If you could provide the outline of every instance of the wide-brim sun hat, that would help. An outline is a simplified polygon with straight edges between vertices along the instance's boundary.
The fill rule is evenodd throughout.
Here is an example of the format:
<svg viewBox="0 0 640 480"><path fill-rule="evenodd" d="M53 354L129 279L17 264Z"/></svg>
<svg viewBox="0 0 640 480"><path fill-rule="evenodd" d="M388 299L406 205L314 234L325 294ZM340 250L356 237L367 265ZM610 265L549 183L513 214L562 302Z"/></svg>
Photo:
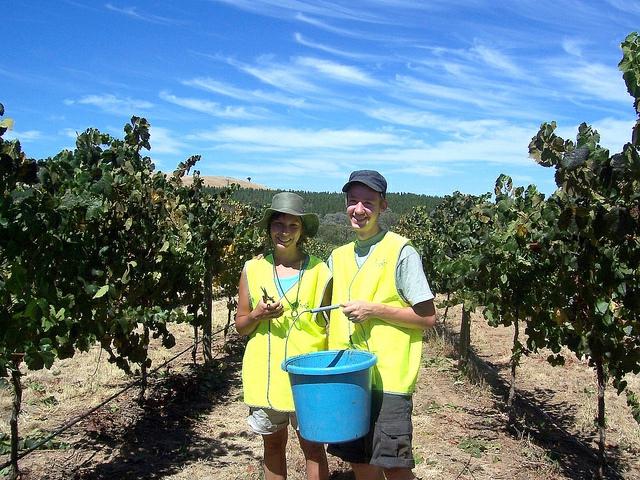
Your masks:
<svg viewBox="0 0 640 480"><path fill-rule="evenodd" d="M304 208L304 201L302 197L292 192L283 192L273 195L271 206L266 209L261 220L256 225L266 229L272 216L275 212L288 214L300 217L303 225L304 233L307 237L313 237L317 233L319 226L319 217L314 213L305 213Z"/></svg>

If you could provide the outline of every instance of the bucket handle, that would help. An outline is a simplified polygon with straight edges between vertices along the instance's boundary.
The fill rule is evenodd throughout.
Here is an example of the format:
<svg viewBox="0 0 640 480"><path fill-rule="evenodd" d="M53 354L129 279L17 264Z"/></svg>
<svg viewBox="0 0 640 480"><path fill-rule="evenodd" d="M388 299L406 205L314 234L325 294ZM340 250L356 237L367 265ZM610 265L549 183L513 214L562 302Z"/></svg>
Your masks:
<svg viewBox="0 0 640 480"><path fill-rule="evenodd" d="M288 346L288 342L290 334L295 324L298 320L301 315L305 313L310 313L315 314L336 309L343 306L340 304L331 304L333 305L323 306L311 309L307 309L297 313L298 314L293 317L293 321L288 329L285 341L284 358L283 364L287 366L288 353L287 355ZM353 343L352 339L352 335L350 332L349 337L349 342L352 348L356 349ZM355 327L360 327L364 333L363 327L358 322ZM367 345L367 350L370 350L368 344L365 338L365 342ZM289 371L285 369L287 372Z"/></svg>
<svg viewBox="0 0 640 480"><path fill-rule="evenodd" d="M289 336L295 324L298 320L302 314L307 313L315 314L328 311L342 307L341 304L332 304L334 305L323 306L311 309L307 309L299 312L293 317L293 320L287 332L285 341L284 358L285 365L288 357L287 353Z"/></svg>

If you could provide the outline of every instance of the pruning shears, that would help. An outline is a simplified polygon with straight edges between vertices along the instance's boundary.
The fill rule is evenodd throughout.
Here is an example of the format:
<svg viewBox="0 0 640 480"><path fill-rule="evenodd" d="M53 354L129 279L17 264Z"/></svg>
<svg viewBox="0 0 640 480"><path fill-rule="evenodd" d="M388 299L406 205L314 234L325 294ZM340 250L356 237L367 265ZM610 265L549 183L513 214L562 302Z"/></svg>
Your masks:
<svg viewBox="0 0 640 480"><path fill-rule="evenodd" d="M262 299L265 304L272 302L275 302L275 300L272 296L268 295L267 291L266 291L265 287L261 287L262 293Z"/></svg>

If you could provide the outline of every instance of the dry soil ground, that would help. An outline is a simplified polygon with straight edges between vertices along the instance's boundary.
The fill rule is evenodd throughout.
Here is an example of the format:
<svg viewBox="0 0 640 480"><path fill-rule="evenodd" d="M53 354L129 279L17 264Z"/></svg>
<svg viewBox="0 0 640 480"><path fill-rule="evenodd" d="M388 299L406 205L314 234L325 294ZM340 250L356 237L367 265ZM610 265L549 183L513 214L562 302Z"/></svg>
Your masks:
<svg viewBox="0 0 640 480"><path fill-rule="evenodd" d="M512 331L488 327L479 316L474 316L472 335L475 366L468 376L457 371L453 340L461 311L452 308L449 312L445 330L426 336L424 362L414 399L414 453L417 463L416 474L423 479L571 479L592 478L594 469L596 392L593 371L585 364L570 357L566 367L554 368L547 366L544 354L526 358L518 374L517 428L508 428L504 400ZM158 371L151 379L145 405L136 404L137 388L131 389L61 435L47 450L38 450L20 461L23 479L261 479L261 440L247 430L240 386L240 371L243 341L232 335L226 343L217 336L214 363L204 367L201 357L194 366L188 353ZM55 364L51 370L27 373L24 378L25 393L20 425L22 434L39 437L90 409L132 380L105 361L98 348ZM610 389L607 395L609 478L640 478L640 431L624 401ZM190 327L177 325L175 332L178 342L173 350L154 349L154 365L158 365L194 341ZM304 461L294 437L288 448L289 479L304 479ZM6 384L0 386L0 433L7 433L11 394ZM353 479L347 465L329 456L332 480ZM223 304L216 307L216 319L227 320ZM636 377L629 379L632 386L639 392L640 382ZM5 462L7 455L0 455L0 464Z"/></svg>

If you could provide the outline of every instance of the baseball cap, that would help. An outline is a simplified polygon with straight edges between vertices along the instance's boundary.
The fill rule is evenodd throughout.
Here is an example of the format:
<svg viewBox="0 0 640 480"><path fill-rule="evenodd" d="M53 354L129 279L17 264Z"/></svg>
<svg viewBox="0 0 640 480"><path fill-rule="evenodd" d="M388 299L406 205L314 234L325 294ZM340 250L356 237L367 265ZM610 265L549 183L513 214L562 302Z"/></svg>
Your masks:
<svg viewBox="0 0 640 480"><path fill-rule="evenodd" d="M353 183L361 183L378 192L385 196L387 188L387 183L385 178L378 172L374 170L358 170L352 172L347 183L343 186L342 191L346 193Z"/></svg>

